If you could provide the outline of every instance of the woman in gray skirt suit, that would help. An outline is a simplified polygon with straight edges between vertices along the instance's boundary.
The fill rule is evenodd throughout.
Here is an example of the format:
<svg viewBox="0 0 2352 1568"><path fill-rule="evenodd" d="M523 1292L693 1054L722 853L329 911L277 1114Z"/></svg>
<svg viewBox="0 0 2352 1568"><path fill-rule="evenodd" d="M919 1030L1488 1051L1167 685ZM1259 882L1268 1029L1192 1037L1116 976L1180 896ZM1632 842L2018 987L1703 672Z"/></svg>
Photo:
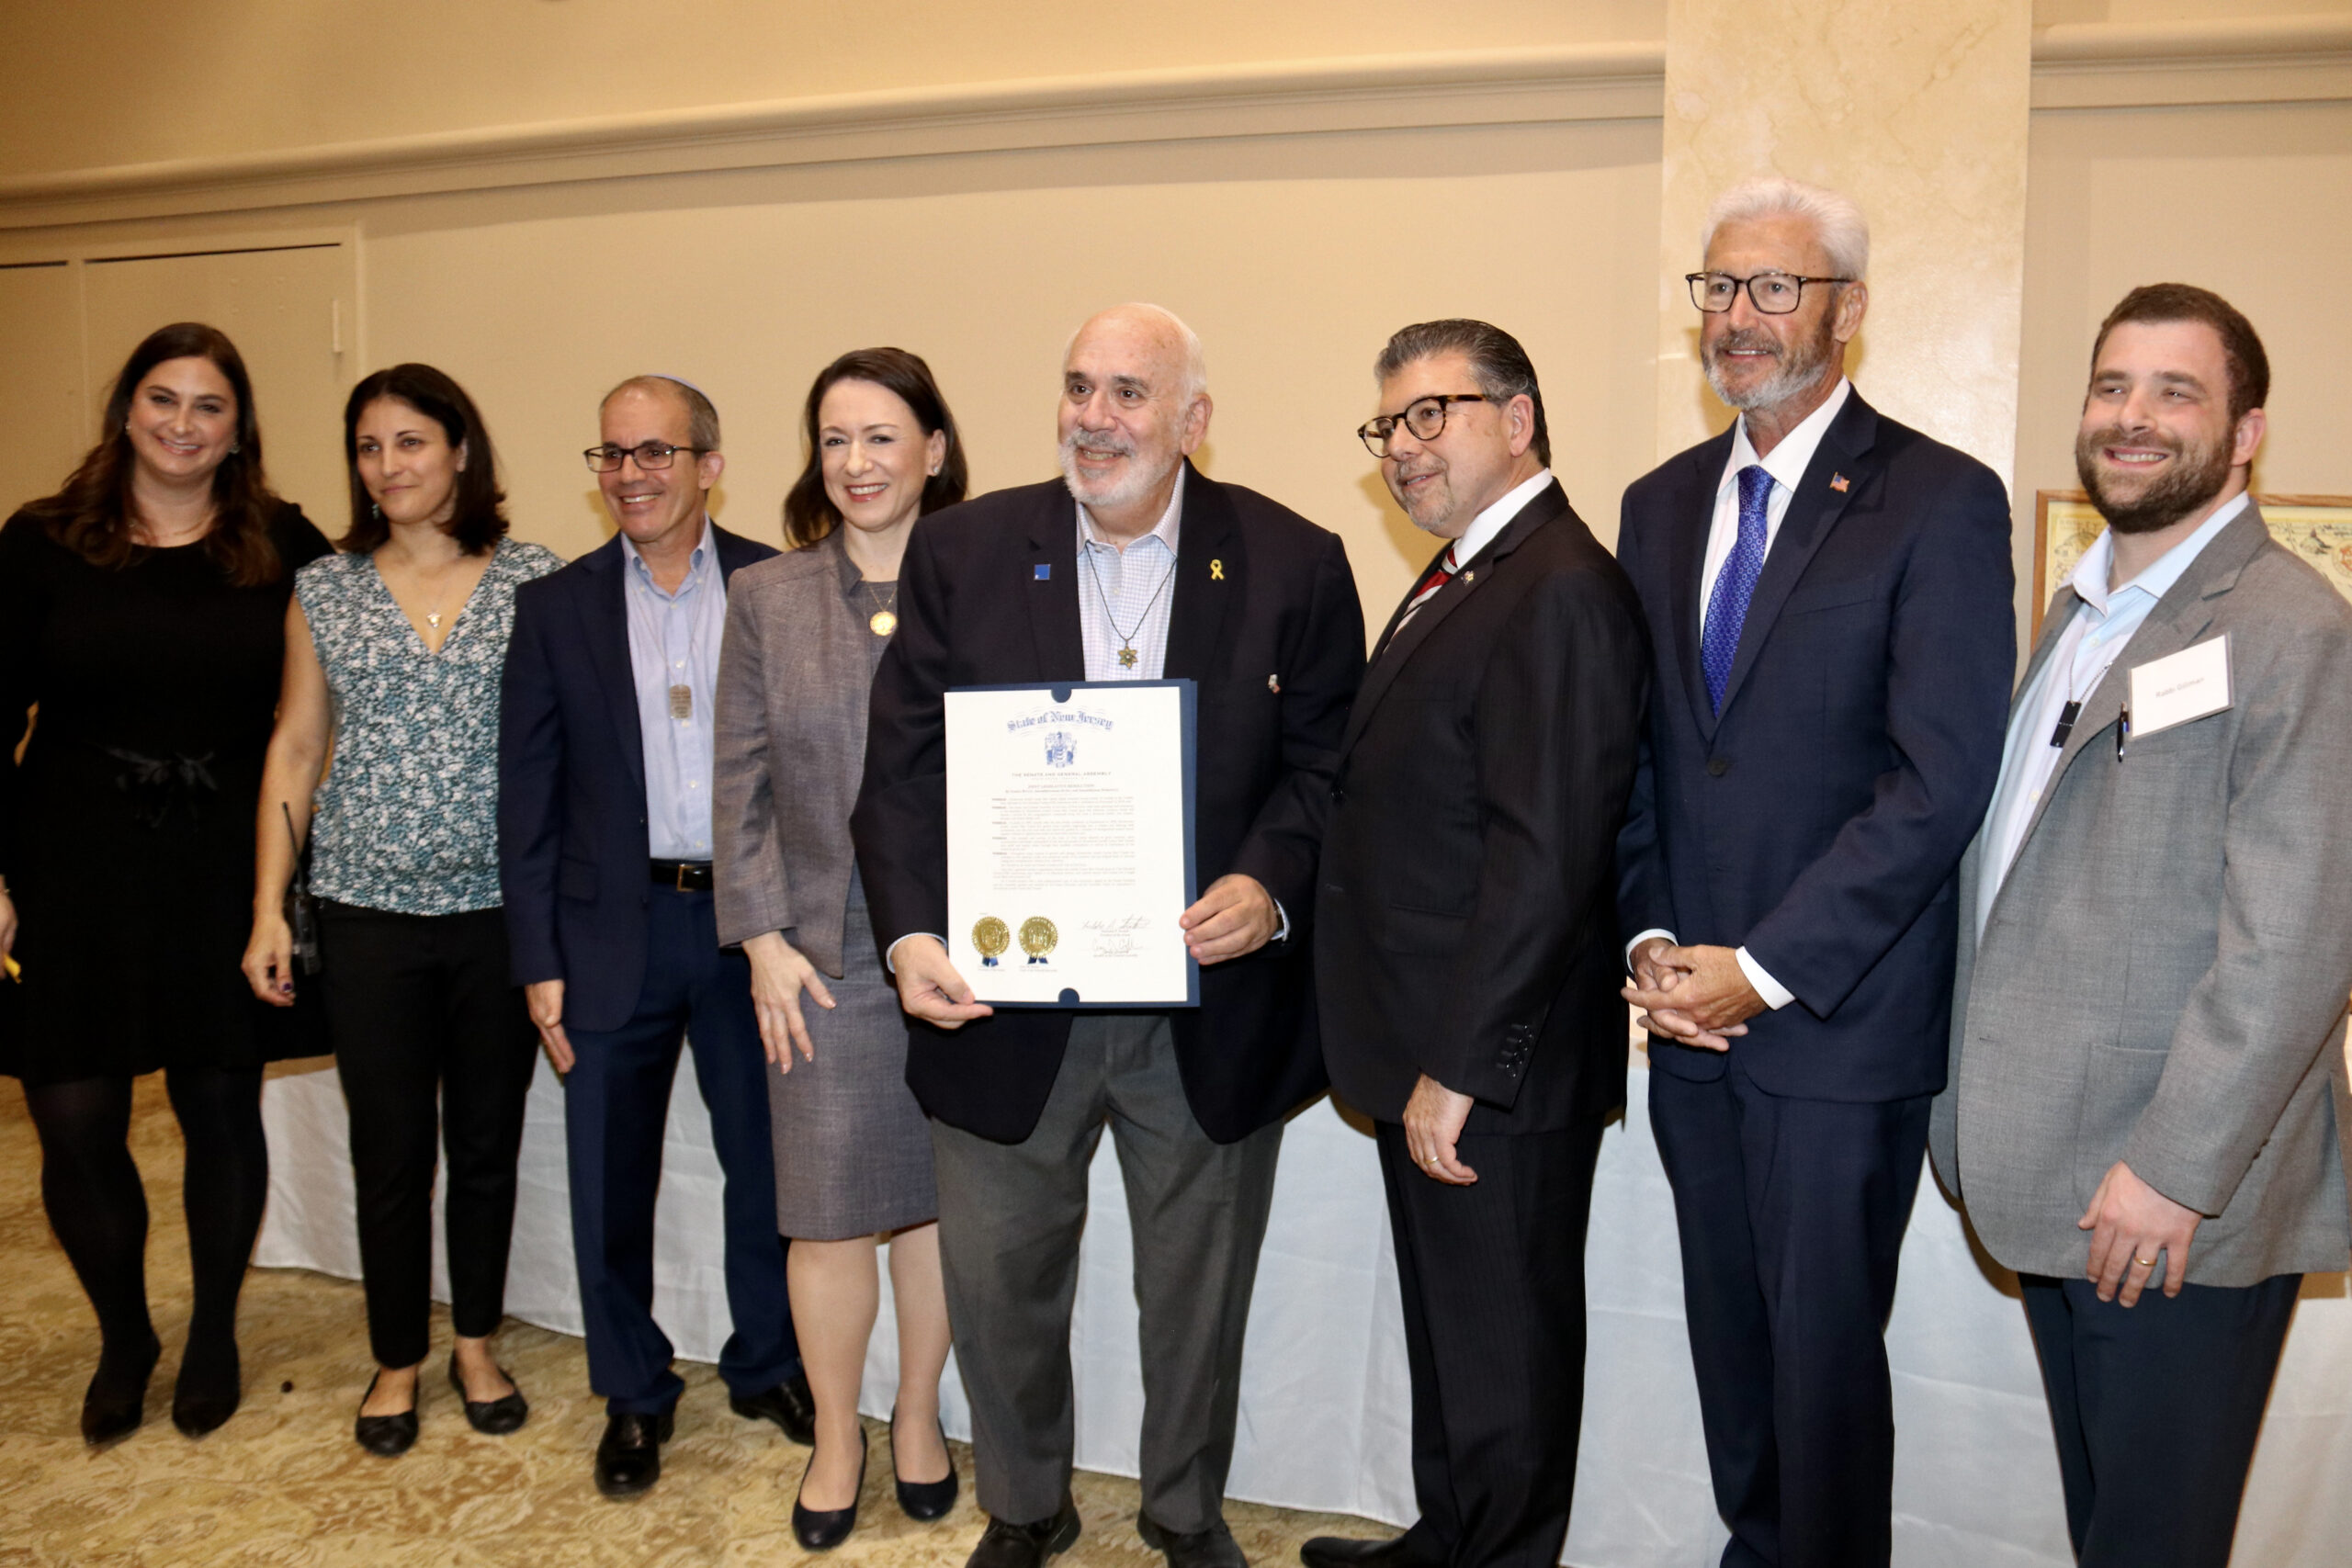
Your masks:
<svg viewBox="0 0 2352 1568"><path fill-rule="evenodd" d="M865 1351L878 1312L877 1240L888 1235L901 1374L890 1429L899 1505L916 1519L937 1519L954 1504L957 1481L938 1420L938 1389L950 1343L936 1233L937 1208L927 1122L903 1080L909 1036L895 990L878 958L854 859L848 821L861 779L871 677L894 630L899 561L916 517L963 499L967 469L953 420L923 360L899 348L876 348L846 353L819 375L805 405L808 462L784 505L788 554L740 570L731 581L717 698L714 847L718 939L745 949L770 1075L780 1232L791 1239L787 1269L794 1321L816 1409L816 1440L792 1514L797 1539L810 1551L836 1546L854 1528L866 1451L857 1406Z"/></svg>

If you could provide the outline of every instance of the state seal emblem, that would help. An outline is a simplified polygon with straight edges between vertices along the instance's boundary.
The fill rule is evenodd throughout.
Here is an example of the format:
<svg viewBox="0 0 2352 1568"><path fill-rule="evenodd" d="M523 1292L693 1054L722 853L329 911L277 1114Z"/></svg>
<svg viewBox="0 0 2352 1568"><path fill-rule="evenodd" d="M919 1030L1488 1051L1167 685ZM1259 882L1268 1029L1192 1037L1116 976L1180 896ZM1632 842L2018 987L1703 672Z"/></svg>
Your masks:
<svg viewBox="0 0 2352 1568"><path fill-rule="evenodd" d="M1046 760L1048 766L1058 769L1069 767L1075 761L1074 738L1067 731L1056 731L1046 736Z"/></svg>
<svg viewBox="0 0 2352 1568"><path fill-rule="evenodd" d="M981 955L983 967L998 966L1001 956L1010 944L1011 933L1005 920L991 915L984 915L973 926L971 935L974 947Z"/></svg>
<svg viewBox="0 0 2352 1568"><path fill-rule="evenodd" d="M1024 920L1019 930L1019 941L1031 964L1041 964L1046 962L1057 943L1057 931L1053 921L1042 916L1035 916Z"/></svg>

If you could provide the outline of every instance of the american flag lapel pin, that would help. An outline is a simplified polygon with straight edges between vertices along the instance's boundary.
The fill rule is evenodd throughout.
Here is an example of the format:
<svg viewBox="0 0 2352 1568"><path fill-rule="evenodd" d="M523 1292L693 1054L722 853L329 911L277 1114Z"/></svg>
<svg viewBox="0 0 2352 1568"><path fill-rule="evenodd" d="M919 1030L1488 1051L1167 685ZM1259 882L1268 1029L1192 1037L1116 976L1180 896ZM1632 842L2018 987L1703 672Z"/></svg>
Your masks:
<svg viewBox="0 0 2352 1568"><path fill-rule="evenodd" d="M1833 474L1829 485L1832 491L1840 493L1848 492L1850 481L1841 473Z"/></svg>

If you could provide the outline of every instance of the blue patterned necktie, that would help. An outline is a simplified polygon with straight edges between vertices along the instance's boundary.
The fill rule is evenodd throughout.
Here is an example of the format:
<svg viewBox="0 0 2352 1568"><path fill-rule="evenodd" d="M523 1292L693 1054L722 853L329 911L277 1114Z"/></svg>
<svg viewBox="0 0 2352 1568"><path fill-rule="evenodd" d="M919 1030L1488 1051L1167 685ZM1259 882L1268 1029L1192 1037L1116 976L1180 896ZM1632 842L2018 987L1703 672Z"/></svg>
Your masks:
<svg viewBox="0 0 2352 1568"><path fill-rule="evenodd" d="M1710 599L1702 628L1702 660L1712 711L1719 715L1729 675L1735 660L1747 608L1766 556L1768 507L1774 480L1761 465L1750 465L1738 471L1739 513L1736 540L1720 572Z"/></svg>

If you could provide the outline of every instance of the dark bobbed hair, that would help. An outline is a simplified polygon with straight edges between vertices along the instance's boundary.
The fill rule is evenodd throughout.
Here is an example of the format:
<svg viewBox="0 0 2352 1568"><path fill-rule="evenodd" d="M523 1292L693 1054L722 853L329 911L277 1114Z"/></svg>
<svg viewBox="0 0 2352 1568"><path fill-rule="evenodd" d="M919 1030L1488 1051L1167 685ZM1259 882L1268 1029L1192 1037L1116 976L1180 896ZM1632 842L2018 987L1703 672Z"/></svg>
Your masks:
<svg viewBox="0 0 2352 1568"><path fill-rule="evenodd" d="M839 356L818 375L806 399L803 424L808 454L804 468L783 502L783 529L787 545L795 549L815 545L832 534L842 519L825 490L819 437L820 406L826 392L842 380L869 381L897 395L913 413L926 438L933 433L944 433L946 452L938 473L929 477L922 490L919 516L961 502L967 491L967 465L956 423L924 359L906 350L886 346L851 351Z"/></svg>
<svg viewBox="0 0 2352 1568"><path fill-rule="evenodd" d="M178 358L204 358L229 382L236 401L236 433L232 450L212 475L213 524L201 547L232 581L245 587L277 581L283 567L270 528L281 502L267 484L250 378L239 351L223 333L205 323L184 321L156 329L134 348L115 378L101 418L102 434L56 494L30 503L27 508L60 543L102 569L127 567L145 553L133 537L131 483L136 459L126 430L131 400L139 385L158 365Z"/></svg>
<svg viewBox="0 0 2352 1568"><path fill-rule="evenodd" d="M485 553L508 532L509 523L503 510L505 498L497 482L495 450L476 406L461 387L443 371L423 363L403 363L375 372L358 382L347 399L343 421L351 513L350 527L336 543L344 551L370 553L387 541L390 530L364 485L357 465L356 424L368 406L386 398L409 405L439 424L451 446L466 446L468 466L457 475L452 514L444 528L469 556Z"/></svg>
<svg viewBox="0 0 2352 1568"><path fill-rule="evenodd" d="M1482 394L1502 406L1522 393L1531 399L1534 419L1532 447L1539 461L1548 468L1551 462L1547 419L1534 367L1521 344L1509 333L1487 322L1467 319L1445 319L1409 325L1396 332L1374 363L1374 379L1385 381L1410 364L1439 354L1459 352L1467 357Z"/></svg>
<svg viewBox="0 0 2352 1568"><path fill-rule="evenodd" d="M2233 427L2250 411L2266 406L2271 375L2266 351L2249 320L2218 294L2199 287L2177 283L2162 283L2132 288L2107 315L2095 340L2091 359L2094 373L2106 339L2116 326L2129 322L2155 323L2187 321L2201 322L2213 328L2220 338L2230 384L2228 408Z"/></svg>

